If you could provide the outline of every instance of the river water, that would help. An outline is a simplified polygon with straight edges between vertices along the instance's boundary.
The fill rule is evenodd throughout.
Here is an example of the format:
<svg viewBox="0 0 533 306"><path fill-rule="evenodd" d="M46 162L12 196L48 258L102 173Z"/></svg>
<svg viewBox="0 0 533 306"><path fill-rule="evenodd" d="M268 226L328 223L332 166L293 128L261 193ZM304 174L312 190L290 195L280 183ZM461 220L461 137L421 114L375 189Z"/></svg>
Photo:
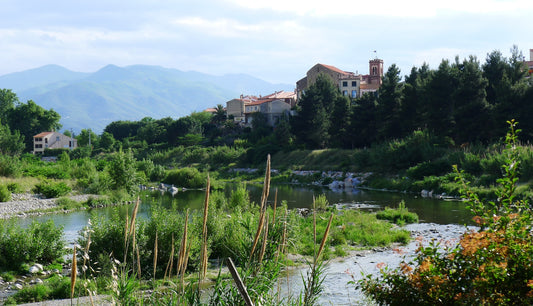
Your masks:
<svg viewBox="0 0 533 306"><path fill-rule="evenodd" d="M402 200L409 210L418 214L420 223L406 226L412 233L414 237L420 237L426 244L433 239L445 241L456 239L466 230L465 224L469 224L471 216L464 203L459 201L448 201L424 198L411 194L361 190L335 191L318 187L291 185L273 185L270 193L269 204L273 203L275 190L278 190L278 202L286 201L289 208L303 208L312 206L313 197L324 193L330 204L370 211L374 211L389 207L397 207ZM361 292L356 290L354 285L348 285L349 281L361 279L362 273L366 274L371 273L376 275L379 271L377 264L384 262L390 267L395 267L405 258L413 255L419 243L414 241L408 245L395 250L389 250L373 252L364 252L339 260L335 260L328 263L325 272L324 291L319 300L320 305L367 305L369 302ZM132 210L132 205L119 207L98 209L91 211L79 211L67 214L57 214L21 219L21 224L28 224L33 220L41 222L51 219L58 225L63 225L67 241L73 243L77 237L80 230L86 225L92 213L103 215L110 215L118 208L123 215ZM206 191L196 190L189 190L184 192L179 192L173 196L165 194L155 200L147 195L143 198L159 202L164 205L173 205L181 209L189 208L193 209L202 207ZM302 275L305 275L305 269L296 269L291 274L289 281L290 286L282 285L283 288L289 288L290 292L284 293L296 295L302 288ZM251 200L258 203L260 199L262 186L248 186ZM150 201L144 200L140 206L139 217L149 218L150 213ZM225 191L229 194L236 185L228 185Z"/></svg>

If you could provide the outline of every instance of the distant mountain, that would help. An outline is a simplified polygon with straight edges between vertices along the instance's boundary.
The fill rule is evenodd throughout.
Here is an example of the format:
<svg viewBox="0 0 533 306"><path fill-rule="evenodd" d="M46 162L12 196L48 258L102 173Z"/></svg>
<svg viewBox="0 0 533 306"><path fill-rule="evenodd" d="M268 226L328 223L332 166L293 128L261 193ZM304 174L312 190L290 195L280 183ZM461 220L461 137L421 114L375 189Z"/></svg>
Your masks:
<svg viewBox="0 0 533 306"><path fill-rule="evenodd" d="M215 76L192 71L188 72L156 66L137 65L124 67L109 65L93 73L74 72L57 65L48 65L38 68L0 76L0 88L8 88L16 92L21 101L32 100L46 109L53 109L61 115L61 123L64 129L78 131L89 128L99 133L111 122L119 120L139 120L145 117L159 118L168 117L177 118L221 104L242 94L265 95L281 90L293 91L294 86L289 84L272 84L245 74L233 74L222 76Z"/></svg>

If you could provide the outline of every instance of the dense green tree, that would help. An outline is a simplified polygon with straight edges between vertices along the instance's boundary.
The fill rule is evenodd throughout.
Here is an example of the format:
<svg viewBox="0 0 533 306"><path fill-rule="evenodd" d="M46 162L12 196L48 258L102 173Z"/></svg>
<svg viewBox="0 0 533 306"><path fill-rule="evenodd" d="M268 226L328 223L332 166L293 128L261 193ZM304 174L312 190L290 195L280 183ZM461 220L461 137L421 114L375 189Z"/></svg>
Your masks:
<svg viewBox="0 0 533 306"><path fill-rule="evenodd" d="M383 81L378 92L378 96L377 119L379 123L378 128L378 139L383 140L400 137L402 132L400 115L402 94L402 86L400 76L400 69L393 63L388 69L383 78Z"/></svg>
<svg viewBox="0 0 533 306"><path fill-rule="evenodd" d="M83 147L89 146L89 142L91 147L91 148L96 147L98 147L99 143L99 138L97 134L95 133L90 129L82 129L79 134L76 137L78 144L78 146Z"/></svg>
<svg viewBox="0 0 533 306"><path fill-rule="evenodd" d="M275 139L278 145L282 148L286 150L290 148L293 144L293 140L294 136L291 132L290 125L289 121L290 121L288 115L283 115L280 119L276 126L274 127L274 131Z"/></svg>
<svg viewBox="0 0 533 306"><path fill-rule="evenodd" d="M137 131L141 125L141 122L137 121L114 121L105 127L104 132L110 133L118 141L122 141L126 138L131 137L136 135Z"/></svg>
<svg viewBox="0 0 533 306"><path fill-rule="evenodd" d="M24 150L25 146L23 137L19 131L11 132L10 128L6 125L3 125L0 121L0 154L13 155L19 155Z"/></svg>
<svg viewBox="0 0 533 306"><path fill-rule="evenodd" d="M457 85L457 81L455 73L448 60L443 60L427 85L427 92L428 98L423 107L423 120L426 127L436 135L443 137L451 136L451 132L455 124L453 116L454 105L453 102L453 94Z"/></svg>
<svg viewBox="0 0 533 306"><path fill-rule="evenodd" d="M340 148L351 148L351 143L349 130L350 126L350 112L351 102L349 97L347 96L338 95L334 103L334 107L331 114L330 125L329 129L330 141L330 146Z"/></svg>
<svg viewBox="0 0 533 306"><path fill-rule="evenodd" d="M47 131L55 131L61 129L61 124L59 124L60 116L58 113L53 110L46 110L31 100L26 103L20 103L14 108L7 111L7 123L12 131L19 131L20 134L24 136L25 146L25 151L31 151L33 148L33 136L39 133Z"/></svg>
<svg viewBox="0 0 533 306"><path fill-rule="evenodd" d="M406 76L403 88L401 111L400 116L402 120L402 136L410 135L413 131L424 128L424 125L421 119L423 111L424 104L427 99L426 89L432 73L428 66L425 62L420 68L413 67L410 74Z"/></svg>
<svg viewBox="0 0 533 306"><path fill-rule="evenodd" d="M486 141L488 137L487 128L485 124L489 123L489 118L488 105L486 101L486 89L488 82L483 76L479 61L475 57L471 56L466 60L461 63L456 58L455 68L459 73L457 87L454 92L453 98L455 107L454 108L455 129L453 132L454 140L458 143L464 143L479 140Z"/></svg>
<svg viewBox="0 0 533 306"><path fill-rule="evenodd" d="M131 150L124 152L121 148L118 152L114 153L113 157L109 164L109 174L112 181L113 186L112 187L117 190L124 189L130 194L134 192L136 188L138 181L136 174L136 168L135 170L136 161Z"/></svg>
<svg viewBox="0 0 533 306"><path fill-rule="evenodd" d="M319 74L314 84L309 87L304 93L299 102L299 108L298 115L293 117L292 124L293 133L296 135L298 142L305 144L309 148L325 148L329 143L330 137L329 133L331 124L331 114L335 106L336 99L340 94L339 90L329 77L323 74Z"/></svg>
<svg viewBox="0 0 533 306"><path fill-rule="evenodd" d="M271 126L269 125L268 120L265 114L260 112L255 112L251 114L251 119L252 129L251 133L249 137L250 142L255 143L259 142L262 139L272 134L273 130Z"/></svg>
<svg viewBox="0 0 533 306"><path fill-rule="evenodd" d="M353 147L362 147L369 146L376 141L377 134L376 131L376 115L377 103L375 94L366 93L360 98L356 100L351 112L351 118L349 131L351 135L350 139Z"/></svg>
<svg viewBox="0 0 533 306"><path fill-rule="evenodd" d="M116 142L116 141L111 133L105 132L103 132L99 140L99 148L105 151L109 152L114 150L114 146Z"/></svg>
<svg viewBox="0 0 533 306"><path fill-rule="evenodd" d="M7 124L9 120L8 115L9 112L13 109L20 103L17 96L12 90L8 89L0 89L0 122Z"/></svg>

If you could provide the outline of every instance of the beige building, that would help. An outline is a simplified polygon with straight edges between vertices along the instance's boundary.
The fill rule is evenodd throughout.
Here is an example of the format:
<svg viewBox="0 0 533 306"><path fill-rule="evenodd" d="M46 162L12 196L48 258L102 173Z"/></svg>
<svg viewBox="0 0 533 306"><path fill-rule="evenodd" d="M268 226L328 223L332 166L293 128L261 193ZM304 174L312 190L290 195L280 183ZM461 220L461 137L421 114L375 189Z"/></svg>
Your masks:
<svg viewBox="0 0 533 306"><path fill-rule="evenodd" d="M317 76L322 73L330 77L335 84L336 84L343 95L349 96L352 98L358 98L364 93L377 91L381 85L383 74L383 60L379 59L374 59L369 61L369 75L363 75L351 72L342 70L334 66L322 64L317 64L308 71L305 77L296 82L297 99L299 99L305 90L316 82Z"/></svg>
<svg viewBox="0 0 533 306"><path fill-rule="evenodd" d="M296 103L296 92L279 91L263 97L249 96L242 96L238 99L233 99L227 102L226 105L227 115L233 117L235 122L241 122L245 124L251 123L251 114L254 112L261 112L267 115L270 125L275 125L285 111L289 111Z"/></svg>
<svg viewBox="0 0 533 306"><path fill-rule="evenodd" d="M248 125L252 123L252 114L258 112L262 113L266 116L268 124L274 127L284 115L289 113L291 109L291 105L283 100L285 99L274 99L262 99L258 101L250 103L245 106L245 121Z"/></svg>
<svg viewBox="0 0 533 306"><path fill-rule="evenodd" d="M73 149L77 147L77 139L69 137L58 132L43 132L34 136L33 137L33 144L34 149L33 152L34 154L39 153L43 153L45 149L53 149L64 148Z"/></svg>

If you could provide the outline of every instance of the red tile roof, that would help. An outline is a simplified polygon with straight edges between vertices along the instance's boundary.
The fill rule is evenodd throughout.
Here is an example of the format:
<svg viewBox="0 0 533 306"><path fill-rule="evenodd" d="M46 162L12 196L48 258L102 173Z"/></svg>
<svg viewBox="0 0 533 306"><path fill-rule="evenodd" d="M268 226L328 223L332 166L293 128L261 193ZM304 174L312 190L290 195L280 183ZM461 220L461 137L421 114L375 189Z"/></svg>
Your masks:
<svg viewBox="0 0 533 306"><path fill-rule="evenodd" d="M35 137L33 138L38 137L44 137L48 135L54 133L52 132L43 132L38 134L32 137Z"/></svg>
<svg viewBox="0 0 533 306"><path fill-rule="evenodd" d="M341 74L347 75L352 74L352 73L344 71L334 66L322 64L318 64L321 65L331 70Z"/></svg>

